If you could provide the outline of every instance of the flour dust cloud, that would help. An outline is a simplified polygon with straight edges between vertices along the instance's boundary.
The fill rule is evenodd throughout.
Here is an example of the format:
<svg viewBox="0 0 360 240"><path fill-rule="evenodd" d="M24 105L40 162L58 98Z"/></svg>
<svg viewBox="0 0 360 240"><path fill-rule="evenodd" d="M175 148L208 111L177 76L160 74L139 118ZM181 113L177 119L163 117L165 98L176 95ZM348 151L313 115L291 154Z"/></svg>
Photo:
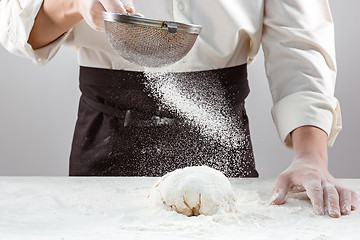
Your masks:
<svg viewBox="0 0 360 240"><path fill-rule="evenodd" d="M238 147L244 144L245 133L239 128L239 124L231 110L225 97L225 93L221 88L218 76L208 76L208 73L203 72L194 77L187 74L182 74L166 71L161 71L148 68L145 72L147 80L146 85L154 97L158 99L164 107L174 112L185 120L190 124L198 128L203 135L217 141L226 146Z"/></svg>
<svg viewBox="0 0 360 240"><path fill-rule="evenodd" d="M242 112L236 112L227 97L225 89L221 84L222 76L215 71L187 72L173 72L170 66L162 69L150 68L145 68L145 87L153 99L156 99L161 108L173 113L186 124L199 133L199 141L190 137L188 140L184 139L181 140L182 148L176 153L181 156L179 161L188 162L188 166L198 165L198 163L193 164L194 153L187 155L181 149L196 148L200 153L195 153L198 157L203 159L198 161L223 172L226 176L239 177L243 177L252 175L253 163L252 159L253 157L250 136L245 130L239 116Z"/></svg>

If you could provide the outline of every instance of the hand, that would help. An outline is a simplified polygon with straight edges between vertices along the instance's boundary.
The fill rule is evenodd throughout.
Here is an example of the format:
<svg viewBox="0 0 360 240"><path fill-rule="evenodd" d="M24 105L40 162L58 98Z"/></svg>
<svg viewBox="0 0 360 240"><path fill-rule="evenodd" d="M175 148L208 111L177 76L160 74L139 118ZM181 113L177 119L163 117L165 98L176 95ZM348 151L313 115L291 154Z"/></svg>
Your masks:
<svg viewBox="0 0 360 240"><path fill-rule="evenodd" d="M341 216L350 214L351 210L355 210L358 203L358 197L356 193L339 185L326 169L314 163L316 160L309 158L295 158L293 162L288 169L283 172L278 178L275 186L273 190L273 196L271 204L277 205L284 204L286 196L288 192L298 192L305 191L310 199L314 210L317 215L324 215L326 210L330 216L336 218Z"/></svg>
<svg viewBox="0 0 360 240"><path fill-rule="evenodd" d="M327 167L328 163L327 148L327 134L317 127L305 126L294 130L292 136L295 154L293 162L278 178L275 186L273 190L273 198L270 204L279 205L284 203L288 192L295 192L306 191L307 195L310 199L314 210L317 215L324 215L326 211L332 217L339 217L342 215L348 215L351 211L356 209L358 204L358 197L356 193L339 185L335 179L328 171Z"/></svg>
<svg viewBox="0 0 360 240"><path fill-rule="evenodd" d="M135 13L135 9L133 5L133 0L77 0L77 7L78 11L83 17L88 24L94 29L98 31L104 31L104 24L102 16L103 11L120 13L125 14L129 13L131 14Z"/></svg>

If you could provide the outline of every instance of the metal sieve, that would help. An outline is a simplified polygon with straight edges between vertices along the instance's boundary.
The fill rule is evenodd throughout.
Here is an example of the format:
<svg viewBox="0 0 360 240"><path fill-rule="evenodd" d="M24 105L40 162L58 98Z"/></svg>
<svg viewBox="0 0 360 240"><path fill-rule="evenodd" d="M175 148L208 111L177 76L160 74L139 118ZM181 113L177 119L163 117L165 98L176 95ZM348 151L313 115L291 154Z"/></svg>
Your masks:
<svg viewBox="0 0 360 240"><path fill-rule="evenodd" d="M123 58L129 62L148 67L159 67L171 64L176 62L183 58L190 50L193 46L203 26L186 24L170 21L165 21L147 18L138 16L115 13L103 12L103 16L107 38L113 49Z"/></svg>

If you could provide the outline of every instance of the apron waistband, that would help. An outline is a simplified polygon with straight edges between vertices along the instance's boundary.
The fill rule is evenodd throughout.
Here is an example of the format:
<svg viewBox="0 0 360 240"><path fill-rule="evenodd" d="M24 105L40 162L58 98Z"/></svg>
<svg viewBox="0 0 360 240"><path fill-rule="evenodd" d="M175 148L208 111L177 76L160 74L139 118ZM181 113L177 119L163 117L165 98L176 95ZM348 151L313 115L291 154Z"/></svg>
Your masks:
<svg viewBox="0 0 360 240"><path fill-rule="evenodd" d="M176 123L178 119L161 116L162 115L160 112L154 114L141 112L133 110L121 110L114 107L108 106L104 104L99 103L83 95L81 98L87 104L96 110L121 119L124 119L124 127L131 126L136 126L134 127L143 126L153 126L172 125Z"/></svg>
<svg viewBox="0 0 360 240"><path fill-rule="evenodd" d="M80 66L80 85L82 84L105 87L121 87L125 89L141 90L145 87L144 81L146 78L144 72L138 71L117 70L111 69L98 68L92 67ZM221 82L222 86L229 86L247 83L247 64L243 64L237 66L217 69L197 71L181 72L171 72L175 75L186 75L190 77L198 75L201 75L205 73L209 76L214 76L220 73L221 77Z"/></svg>
<svg viewBox="0 0 360 240"><path fill-rule="evenodd" d="M175 114L161 108L154 98L151 97L151 93L147 91L145 83L146 79L144 72L106 69L80 66L80 89L82 93L82 100L91 107L97 111L119 118L124 119L124 125L151 125L159 125L172 123L175 118ZM244 63L243 65L238 66L213 70L188 72L180 72L170 73L177 77L185 77L188 79L198 79L195 81L205 81L215 77L219 80L221 86L225 91L227 98L235 104L241 104L250 92L247 79L247 67ZM202 76L200 79L196 76Z"/></svg>

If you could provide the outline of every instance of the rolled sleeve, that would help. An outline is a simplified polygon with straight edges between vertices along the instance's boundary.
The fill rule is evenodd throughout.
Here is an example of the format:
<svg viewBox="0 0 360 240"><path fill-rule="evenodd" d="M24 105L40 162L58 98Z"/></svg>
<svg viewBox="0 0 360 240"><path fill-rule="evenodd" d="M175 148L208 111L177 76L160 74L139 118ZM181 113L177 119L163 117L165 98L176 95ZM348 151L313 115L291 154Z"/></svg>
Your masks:
<svg viewBox="0 0 360 240"><path fill-rule="evenodd" d="M42 48L35 50L28 43L28 39L33 26L35 19L42 4L43 0L1 0L0 3L0 42L10 53L31 59L35 64L40 65L45 64L53 58L70 33L71 31L67 32L55 41Z"/></svg>
<svg viewBox="0 0 360 240"><path fill-rule="evenodd" d="M334 92L336 77L336 68L334 34L334 28L329 5L327 0L265 0L264 25L262 41L265 57L265 67L274 104L272 111L273 119L281 139L286 146L292 147L290 133L298 127L309 125L317 127L325 131L328 135L328 145L332 146L342 126L339 102L334 96Z"/></svg>
<svg viewBox="0 0 360 240"><path fill-rule="evenodd" d="M328 136L328 146L332 146L336 138L342 127L342 123L339 103L336 98L313 92L297 92L282 99L277 103L276 103L272 109L272 116L277 128L280 138L288 147L292 147L292 143L290 133L295 129L301 126L315 126L326 132Z"/></svg>

